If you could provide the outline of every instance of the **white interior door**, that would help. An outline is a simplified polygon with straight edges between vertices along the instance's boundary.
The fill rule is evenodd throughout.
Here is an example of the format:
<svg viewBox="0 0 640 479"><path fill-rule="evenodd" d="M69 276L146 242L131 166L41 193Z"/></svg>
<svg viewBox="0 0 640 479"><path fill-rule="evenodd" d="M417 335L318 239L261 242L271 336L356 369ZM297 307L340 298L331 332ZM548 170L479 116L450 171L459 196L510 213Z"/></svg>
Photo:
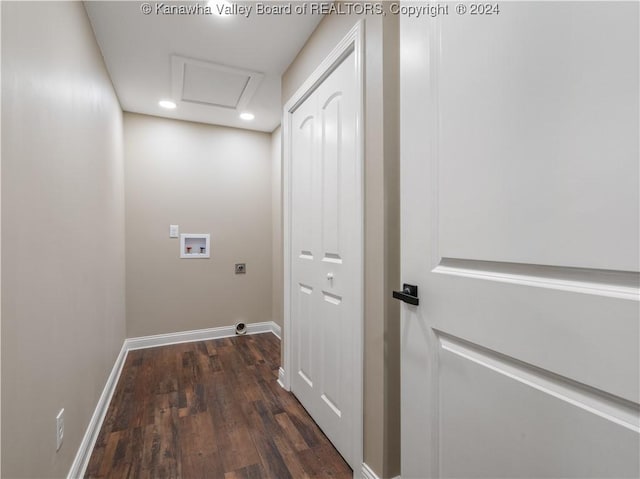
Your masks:
<svg viewBox="0 0 640 479"><path fill-rule="evenodd" d="M358 131L357 126L358 96L355 54L353 50L313 91L290 115L291 142L291 326L289 340L291 347L291 389L303 405L351 466L355 469L354 429L359 411L353 383L359 379L356 342L360 324L362 275L360 267L362 218L360 208L361 176L359 170L357 152Z"/></svg>
<svg viewBox="0 0 640 479"><path fill-rule="evenodd" d="M418 286L419 306L402 306L402 478L449 477L523 478L558 477L638 477L639 472L639 193L639 76L638 2L500 2L498 15L472 15L471 4L464 16L454 13L431 20L401 18L402 194L402 281Z"/></svg>

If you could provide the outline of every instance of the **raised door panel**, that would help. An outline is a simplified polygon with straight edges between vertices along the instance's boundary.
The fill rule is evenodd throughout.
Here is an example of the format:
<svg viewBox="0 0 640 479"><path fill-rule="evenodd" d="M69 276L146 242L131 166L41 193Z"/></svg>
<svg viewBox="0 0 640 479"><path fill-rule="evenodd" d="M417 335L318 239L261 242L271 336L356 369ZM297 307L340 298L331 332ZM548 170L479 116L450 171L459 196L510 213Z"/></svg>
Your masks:
<svg viewBox="0 0 640 479"><path fill-rule="evenodd" d="M437 66L439 210L439 248L441 257L515 263L638 272L640 219L635 209L624 206L639 204L639 113L638 2L555 2L552 8L544 2L500 3L500 14L486 17L455 15L441 19L440 53Z"/></svg>
<svg viewBox="0 0 640 479"><path fill-rule="evenodd" d="M292 233L294 251L296 256L300 259L312 261L315 254L320 254L314 250L314 215L317 207L313 204L314 191L316 188L314 174L315 165L318 156L316 150L318 121L312 105L306 105L294 115L293 154L295 161L292 165L292 208L293 212Z"/></svg>
<svg viewBox="0 0 640 479"><path fill-rule="evenodd" d="M297 326L297 334L296 341L298 345L296 358L298 367L296 373L306 384L309 388L313 388L313 382L315 379L315 369L313 353L316 348L314 346L314 327L313 323L314 309L312 304L314 296L313 288L304 284L299 284L296 301L298 307L296 312Z"/></svg>
<svg viewBox="0 0 640 479"><path fill-rule="evenodd" d="M340 225L342 218L341 205L341 193L340 188L341 184L342 154L342 112L343 92L339 90L330 95L322 104L320 113L321 123L321 142L320 146L322 169L322 241L323 261L342 263L342 258L340 252Z"/></svg>
<svg viewBox="0 0 640 479"><path fill-rule="evenodd" d="M637 413L632 404L618 401L597 390L575 386L572 382L522 365L508 358L489 353L475 346L440 337L440 444L441 456L440 473L441 477L528 478L633 478L639 475L638 454L640 447Z"/></svg>
<svg viewBox="0 0 640 479"><path fill-rule="evenodd" d="M343 323L342 312L342 297L327 291L322 291L323 301L321 308L321 314L324 325L321 340L321 345L323 368L321 398L328 411L329 415L338 419L342 417L343 397L345 392L342 387L340 372L343 367L344 346L341 327Z"/></svg>

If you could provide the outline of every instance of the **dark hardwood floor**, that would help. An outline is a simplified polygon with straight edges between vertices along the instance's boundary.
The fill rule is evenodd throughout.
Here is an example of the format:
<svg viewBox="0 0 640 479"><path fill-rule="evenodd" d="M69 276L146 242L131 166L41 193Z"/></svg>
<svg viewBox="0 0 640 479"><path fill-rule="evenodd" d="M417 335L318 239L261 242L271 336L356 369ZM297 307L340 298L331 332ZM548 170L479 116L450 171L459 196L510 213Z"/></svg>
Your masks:
<svg viewBox="0 0 640 479"><path fill-rule="evenodd" d="M86 478L219 478L223 479L352 478L352 471L292 394L283 390L276 382L280 358L280 342L274 335L267 333L130 351L89 463Z"/></svg>

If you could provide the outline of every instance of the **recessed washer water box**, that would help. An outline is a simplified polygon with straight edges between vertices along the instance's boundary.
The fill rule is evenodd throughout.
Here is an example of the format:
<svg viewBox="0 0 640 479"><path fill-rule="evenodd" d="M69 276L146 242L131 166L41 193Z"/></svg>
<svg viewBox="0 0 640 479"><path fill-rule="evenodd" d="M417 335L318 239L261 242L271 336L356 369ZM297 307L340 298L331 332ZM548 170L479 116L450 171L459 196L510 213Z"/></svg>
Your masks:
<svg viewBox="0 0 640 479"><path fill-rule="evenodd" d="M210 234L187 234L180 234L180 258L193 259L210 258Z"/></svg>

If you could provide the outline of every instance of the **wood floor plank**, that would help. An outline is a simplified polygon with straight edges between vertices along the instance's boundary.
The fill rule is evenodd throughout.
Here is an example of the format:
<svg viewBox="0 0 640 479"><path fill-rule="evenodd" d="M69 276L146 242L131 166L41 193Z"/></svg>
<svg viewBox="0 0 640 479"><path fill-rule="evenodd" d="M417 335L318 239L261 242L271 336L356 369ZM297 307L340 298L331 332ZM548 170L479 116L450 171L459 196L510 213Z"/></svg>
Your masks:
<svg viewBox="0 0 640 479"><path fill-rule="evenodd" d="M101 465L99 469L99 477L103 477L110 472L113 467L113 461L118 442L119 442L120 432L116 432L109 435L102 459Z"/></svg>
<svg viewBox="0 0 640 479"><path fill-rule="evenodd" d="M281 428L284 434L292 444L296 451L307 450L309 446L304 439L287 414L283 412L275 415L276 420Z"/></svg>
<svg viewBox="0 0 640 479"><path fill-rule="evenodd" d="M303 468L298 458L295 450L287 439L279 435L273 436L273 440L286 466L290 472L292 477L296 479L306 479L310 477L308 473Z"/></svg>
<svg viewBox="0 0 640 479"><path fill-rule="evenodd" d="M90 459L85 478L104 478L158 479L165 478L260 479L351 478L352 471L293 395L283 390L277 383L280 354L280 341L272 334L266 333L130 351Z"/></svg>

